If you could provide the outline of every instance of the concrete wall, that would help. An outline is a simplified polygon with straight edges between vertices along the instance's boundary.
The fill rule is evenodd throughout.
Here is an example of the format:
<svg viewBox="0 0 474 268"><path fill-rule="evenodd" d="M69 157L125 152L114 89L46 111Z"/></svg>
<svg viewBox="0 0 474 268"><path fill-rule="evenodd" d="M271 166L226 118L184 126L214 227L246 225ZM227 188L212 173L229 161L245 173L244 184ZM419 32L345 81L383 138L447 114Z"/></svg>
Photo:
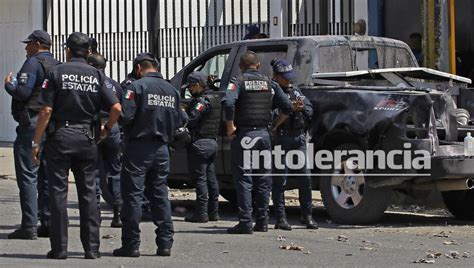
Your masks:
<svg viewBox="0 0 474 268"><path fill-rule="evenodd" d="M15 128L17 124L13 120L11 114L11 98L3 88L3 78L10 72L16 74L19 70L25 59L26 53L24 49L25 45L19 41L25 39L34 29L42 29L42 1L34 0L2 0L0 3L0 36L3 36L0 40L0 75L2 78L0 94L0 141L13 141L15 137Z"/></svg>

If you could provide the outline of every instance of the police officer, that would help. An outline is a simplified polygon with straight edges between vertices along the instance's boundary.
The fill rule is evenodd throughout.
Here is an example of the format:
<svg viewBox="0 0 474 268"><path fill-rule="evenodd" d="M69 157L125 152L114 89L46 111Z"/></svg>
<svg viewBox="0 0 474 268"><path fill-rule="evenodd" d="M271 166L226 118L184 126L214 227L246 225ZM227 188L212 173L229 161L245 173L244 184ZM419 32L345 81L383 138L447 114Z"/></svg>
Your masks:
<svg viewBox="0 0 474 268"><path fill-rule="evenodd" d="M259 157L260 166L255 168L244 166L244 150L271 151L271 142L268 127L271 123L272 100L276 107L282 110L275 126L281 124L292 111L291 103L276 83L272 83L270 78L257 71L260 66L260 61L256 53L248 51L241 57L239 66L242 72L241 76L232 79L227 88L227 92L223 100L228 136L236 135L231 144L232 164L232 172L238 199L239 215L239 224L227 230L228 233L237 234L251 234L255 231L264 232L268 231L268 205L271 188L271 177L267 174L271 173L271 158ZM255 193L256 217L256 224L252 231L252 189Z"/></svg>
<svg viewBox="0 0 474 268"><path fill-rule="evenodd" d="M219 220L218 211L218 205L219 189L214 168L214 160L216 156L217 148L217 144L216 140L220 126L221 114L221 105L219 97L207 89L207 77L203 72L196 71L189 74L184 88L188 88L193 97L192 101L188 104L186 111L188 116L188 127L192 136L192 142L188 149L188 160L189 170L192 179L196 185L196 208L193 215L185 218L185 221L202 223L210 221L215 221Z"/></svg>
<svg viewBox="0 0 474 268"><path fill-rule="evenodd" d="M312 104L302 93L299 88L290 82L295 79L296 75L291 64L284 60L274 60L272 63L274 75L273 78L280 86L291 101L293 105L293 111L288 119L277 128L275 136L275 146L281 146L281 149L286 152L296 150L303 152L306 156L306 132L307 126L311 120L313 112ZM280 167L275 166L274 173L281 173L283 176L273 176L272 198L275 210L277 222L274 229L292 230L291 226L287 222L285 211L285 199L284 194L287 178L286 174L290 173L301 174L308 174L308 170L305 166L298 170L288 169L285 161L286 157L281 155ZM309 229L317 229L317 225L313 219L312 214L312 195L311 176L298 176L299 186L299 199L302 212L301 222ZM277 109L276 113L280 112Z"/></svg>
<svg viewBox="0 0 474 268"><path fill-rule="evenodd" d="M98 187L101 178L105 178L107 182L109 190L113 197L113 218L111 223L111 227L121 228L122 224L120 218L120 213L122 201L121 195L120 180L121 163L120 152L121 139L118 124L115 124L110 131L109 135L99 143L99 151L98 172L96 182ZM106 65L106 60L100 53L93 53L88 56L87 61L88 63L98 69L105 77L104 83L114 92L118 99L121 99L122 93L122 87L114 80L105 76L104 72ZM109 115L107 111L101 110L100 116L102 124L104 125ZM100 191L98 191L97 196L98 202L100 202Z"/></svg>
<svg viewBox="0 0 474 268"><path fill-rule="evenodd" d="M132 70L128 75L127 73L127 78L120 83L120 85L125 93L125 91L126 91L131 84L133 82L139 79L138 75L137 74L137 70L138 66L137 59L139 60L143 58L143 57L147 57L148 53L139 53L133 62ZM142 202L142 221L148 221L152 220L152 217L150 209L150 204L149 200L151 199L151 194L149 189L145 186ZM122 142L125 142L123 141L127 138L124 138Z"/></svg>
<svg viewBox="0 0 474 268"><path fill-rule="evenodd" d="M50 240L52 249L47 254L47 258L62 259L67 258L67 194L69 169L73 172L78 193L80 217L81 240L85 253L85 259L94 259L100 257L99 248L99 220L96 203L95 191L96 187L95 178L97 163L97 145L98 137L105 137L120 116L121 108L117 98L111 89L107 87L103 74L93 67L87 64L86 59L88 52L88 36L82 33L75 32L70 35L66 42L66 56L67 62L51 69L44 82L39 101L42 105L35 134L32 154L34 161L37 161L38 145L41 137L48 125L48 134L45 145L49 184L51 216ZM108 108L110 113L108 121L99 133L98 114L101 107Z"/></svg>
<svg viewBox="0 0 474 268"><path fill-rule="evenodd" d="M14 78L11 73L5 77L5 88L8 94L12 95L12 114L14 118L19 124L16 130L17 136L14 145L14 159L17 182L20 192L20 200L22 215L21 228L8 235L8 239L36 239L37 235L43 237L47 237L49 232L49 215L47 187L47 181L44 172L44 161L41 162L40 172L37 165L33 165L31 159L32 141L38 118L38 113L41 107L38 103L38 98L46 71L53 66L59 63L49 51L51 44L51 40L49 34L41 30L36 30L28 36L29 37L21 42L26 44L25 50L27 54L27 58L17 75ZM39 207L41 226L37 230L38 214Z"/></svg>
<svg viewBox="0 0 474 268"><path fill-rule="evenodd" d="M157 255L170 257L174 231L171 215L171 208L168 193L167 179L169 171L169 152L168 145L172 140L173 133L181 124L180 96L177 90L167 82L157 70L159 63L152 54L148 53L136 58L137 66L137 74L140 79L132 83L122 96L123 111L121 121L127 139L124 152L122 166L121 181L123 204L121 214L122 224L122 247L113 251L114 256L139 257L140 235L139 224L142 212L142 200L145 183L150 188L151 194L150 204L154 223L157 225L156 233Z"/></svg>

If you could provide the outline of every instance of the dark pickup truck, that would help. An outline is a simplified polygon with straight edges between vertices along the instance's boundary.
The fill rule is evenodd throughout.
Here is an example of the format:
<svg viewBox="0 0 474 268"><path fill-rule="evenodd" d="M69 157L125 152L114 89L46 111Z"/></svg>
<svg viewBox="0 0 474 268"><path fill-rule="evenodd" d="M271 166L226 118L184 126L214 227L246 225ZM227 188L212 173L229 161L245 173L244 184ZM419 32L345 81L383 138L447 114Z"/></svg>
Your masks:
<svg viewBox="0 0 474 268"><path fill-rule="evenodd" d="M474 158L464 155L463 139L468 131L474 132L474 128L469 125L471 106L467 85L472 81L462 77L418 67L415 57L405 43L392 39L373 37L334 36L309 36L279 39L267 39L243 41L214 47L206 51L193 60L171 79L171 84L180 90L186 78L192 71L199 70L214 77L215 94L223 95L231 77L239 75L238 60L247 49L256 52L261 60L261 71L271 77L271 60L277 57L291 62L298 75L295 82L314 106L313 120L308 129L308 142L312 145L314 153L324 150L349 152L339 167L328 170L312 169L314 190L320 190L326 210L335 222L355 224L373 222L382 216L390 201L391 191L396 190L408 192L415 189L429 189L441 191L446 205L455 217L474 220L474 192L471 177L474 172ZM219 149L215 164L222 196L231 202L235 202L230 163L230 138L224 135L224 121L218 140ZM186 188L193 187L187 168L186 150L173 150L171 154L171 172L168 183L171 188ZM401 151L403 156L394 157L395 163L389 168L376 166L369 170L351 157L354 150L388 152ZM414 157L421 149L425 152L424 158L429 164L417 169L394 170L392 166L404 162L403 157ZM297 185L297 178L290 178L287 184L288 189L295 189ZM186 92L181 91L185 100Z"/></svg>

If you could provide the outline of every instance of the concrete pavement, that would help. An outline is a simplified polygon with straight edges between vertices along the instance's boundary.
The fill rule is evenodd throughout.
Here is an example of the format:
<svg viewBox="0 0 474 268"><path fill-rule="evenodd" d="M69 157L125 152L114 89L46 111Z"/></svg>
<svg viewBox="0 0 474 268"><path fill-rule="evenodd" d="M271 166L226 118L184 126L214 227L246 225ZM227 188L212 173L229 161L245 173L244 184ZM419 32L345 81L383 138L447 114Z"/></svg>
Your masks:
<svg viewBox="0 0 474 268"><path fill-rule="evenodd" d="M49 239L43 238L34 241L8 240L6 235L17 228L20 221L20 207L16 183L9 174L13 174L12 161L7 155L10 148L1 148L0 155L0 183L0 267L154 267L220 267L224 266L239 267L267 267L271 266L292 267L401 267L414 266L413 262L422 259L443 267L474 267L474 227L470 223L457 221L441 210L414 213L396 210L389 211L379 224L366 226L351 226L333 224L322 207L318 204L314 214L321 228L317 230L307 230L298 225L299 211L297 206L289 204L288 213L289 220L295 229L290 232L273 229L273 219L269 232L251 235L228 235L225 230L236 223L236 211L225 201L220 202L222 221L203 224L191 224L183 221L183 216L192 209L193 202L189 200L195 198L187 191L171 191L175 227L175 242L171 257L165 258L155 256L154 225L150 222L141 223L142 235L141 252L143 256L139 258L118 258L111 255L112 250L121 246L120 229L110 228L111 212L107 210L103 211L103 221L101 231L101 250L103 257L98 260L84 260L79 237L79 218L75 185L70 183L68 210L70 219L69 234L69 258L65 261L45 259L45 255L49 249ZM435 258L427 258L427 253Z"/></svg>

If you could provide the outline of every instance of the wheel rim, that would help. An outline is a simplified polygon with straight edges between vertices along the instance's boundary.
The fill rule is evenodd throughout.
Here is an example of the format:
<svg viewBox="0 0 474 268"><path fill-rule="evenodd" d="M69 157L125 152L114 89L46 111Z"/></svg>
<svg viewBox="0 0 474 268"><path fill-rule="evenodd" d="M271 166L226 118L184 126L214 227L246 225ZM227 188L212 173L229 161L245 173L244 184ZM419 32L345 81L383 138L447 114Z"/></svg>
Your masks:
<svg viewBox="0 0 474 268"><path fill-rule="evenodd" d="M365 178L363 173L358 167L357 163L354 161L343 161L340 168L336 169L334 173L331 178L331 190L332 196L338 205L343 208L347 209L351 209L355 207L362 201L364 192L365 182Z"/></svg>

